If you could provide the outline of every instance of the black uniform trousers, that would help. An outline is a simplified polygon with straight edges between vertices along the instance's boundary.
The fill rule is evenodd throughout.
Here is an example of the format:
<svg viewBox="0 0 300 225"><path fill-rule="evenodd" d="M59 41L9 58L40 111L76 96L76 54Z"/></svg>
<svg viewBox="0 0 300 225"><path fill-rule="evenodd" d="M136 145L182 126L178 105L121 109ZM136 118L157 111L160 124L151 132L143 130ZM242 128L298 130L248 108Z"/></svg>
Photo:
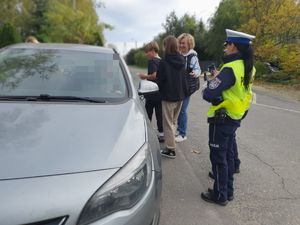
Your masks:
<svg viewBox="0 0 300 225"><path fill-rule="evenodd" d="M212 166L212 170L214 177L214 187L213 185L214 198L220 201L226 201L228 197L233 196L234 190L233 184L234 178L233 176L234 172L234 155L233 148L235 133L238 125L222 123L218 124L214 123L209 123L209 138L210 158Z"/></svg>
<svg viewBox="0 0 300 225"><path fill-rule="evenodd" d="M233 147L232 145L234 157L234 171L238 170L240 168L240 164L241 162L238 155L238 150L236 140L236 133L234 133L233 142Z"/></svg>

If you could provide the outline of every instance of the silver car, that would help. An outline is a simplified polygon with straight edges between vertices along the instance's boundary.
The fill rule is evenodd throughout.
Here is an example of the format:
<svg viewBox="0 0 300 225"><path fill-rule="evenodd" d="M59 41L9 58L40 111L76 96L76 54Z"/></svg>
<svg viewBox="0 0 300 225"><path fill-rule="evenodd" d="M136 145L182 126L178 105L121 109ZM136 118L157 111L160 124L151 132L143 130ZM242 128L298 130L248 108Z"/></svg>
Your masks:
<svg viewBox="0 0 300 225"><path fill-rule="evenodd" d="M67 44L16 44L0 50L0 225L34 224L45 225L83 225L87 224L100 225L151 225L159 223L162 174L159 147L156 134L148 120L141 100L135 88L127 66L117 52L111 49L85 45ZM143 93L157 91L156 86L144 89L140 88Z"/></svg>

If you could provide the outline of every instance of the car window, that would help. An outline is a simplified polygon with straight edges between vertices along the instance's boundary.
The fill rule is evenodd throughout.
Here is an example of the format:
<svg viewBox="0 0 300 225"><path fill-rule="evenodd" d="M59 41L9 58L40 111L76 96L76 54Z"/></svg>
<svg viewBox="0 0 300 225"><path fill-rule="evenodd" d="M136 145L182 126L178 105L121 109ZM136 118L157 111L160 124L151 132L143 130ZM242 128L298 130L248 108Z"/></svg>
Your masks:
<svg viewBox="0 0 300 225"><path fill-rule="evenodd" d="M120 100L126 98L128 94L125 78L120 64L120 60L111 53L101 53L65 50L27 49L7 49L0 52L0 95L9 96L37 96L41 95L62 96L70 96L100 98L106 100Z"/></svg>

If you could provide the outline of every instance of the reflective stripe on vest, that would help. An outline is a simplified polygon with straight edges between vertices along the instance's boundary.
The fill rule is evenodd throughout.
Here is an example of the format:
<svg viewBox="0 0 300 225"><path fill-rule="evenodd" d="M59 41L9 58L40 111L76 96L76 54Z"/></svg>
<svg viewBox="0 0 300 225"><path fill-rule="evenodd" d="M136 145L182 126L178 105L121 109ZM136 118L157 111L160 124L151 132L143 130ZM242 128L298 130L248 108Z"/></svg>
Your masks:
<svg viewBox="0 0 300 225"><path fill-rule="evenodd" d="M231 62L227 63L222 66L221 70L226 67L232 69L236 80L234 85L228 89L222 92L222 96L224 100L223 102L216 106L211 106L208 111L207 116L210 117L214 117L215 111L221 108L225 108L227 115L232 119L237 120L241 119L245 112L245 111L249 109L252 99L252 95L253 95L251 90L253 83L255 72L255 68L253 67L251 80L249 84L249 88L250 89L246 90L243 84L244 74L244 65L243 60L238 60Z"/></svg>

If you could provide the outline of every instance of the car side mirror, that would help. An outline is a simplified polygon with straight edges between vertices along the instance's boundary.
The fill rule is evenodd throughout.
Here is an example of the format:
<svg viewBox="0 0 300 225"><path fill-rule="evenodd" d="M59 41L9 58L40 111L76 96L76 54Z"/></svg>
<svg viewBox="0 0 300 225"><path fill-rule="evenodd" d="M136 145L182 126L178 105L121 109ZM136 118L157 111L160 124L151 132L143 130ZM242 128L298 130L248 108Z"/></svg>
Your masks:
<svg viewBox="0 0 300 225"><path fill-rule="evenodd" d="M140 95L145 95L157 92L159 91L159 89L158 85L154 82L146 80L142 80L139 82L138 93Z"/></svg>

